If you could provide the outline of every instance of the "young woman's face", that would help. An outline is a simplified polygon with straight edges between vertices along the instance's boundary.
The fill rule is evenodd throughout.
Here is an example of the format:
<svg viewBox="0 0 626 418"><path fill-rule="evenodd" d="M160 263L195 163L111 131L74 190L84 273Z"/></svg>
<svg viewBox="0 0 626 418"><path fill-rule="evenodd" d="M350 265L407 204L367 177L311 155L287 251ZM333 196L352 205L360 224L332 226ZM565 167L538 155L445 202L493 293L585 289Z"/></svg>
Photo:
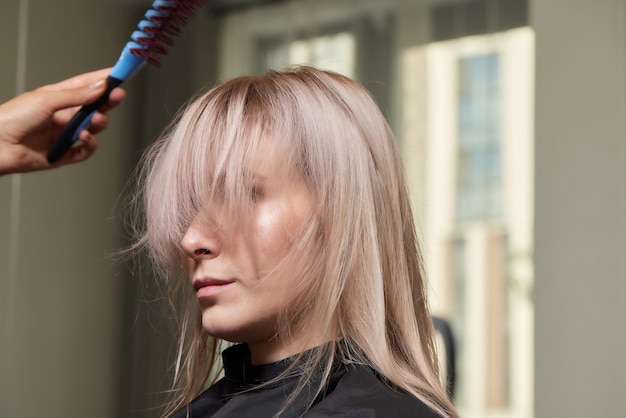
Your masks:
<svg viewBox="0 0 626 418"><path fill-rule="evenodd" d="M223 231L215 226L222 215L218 204L196 216L182 240L181 244L188 258L187 269L201 309L203 326L211 336L235 342L247 342L251 349L254 363L275 361L296 353L300 350L296 341L288 342L276 338L276 326L278 315L288 307L295 288L301 278L301 273L287 255L304 224L311 221L312 197L304 181L273 152L261 152L258 161L251 169L250 184L245 185L249 190L253 208L248 229L239 231Z"/></svg>

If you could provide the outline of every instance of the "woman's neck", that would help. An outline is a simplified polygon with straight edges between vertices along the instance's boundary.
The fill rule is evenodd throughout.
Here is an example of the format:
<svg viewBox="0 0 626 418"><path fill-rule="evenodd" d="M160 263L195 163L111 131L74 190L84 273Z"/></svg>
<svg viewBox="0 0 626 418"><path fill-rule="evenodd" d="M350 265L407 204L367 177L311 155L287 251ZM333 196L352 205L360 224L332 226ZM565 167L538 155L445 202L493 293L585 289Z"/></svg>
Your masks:
<svg viewBox="0 0 626 418"><path fill-rule="evenodd" d="M251 364L256 365L262 365L277 362L308 350L325 343L329 341L329 339L308 339L308 343L297 341L289 343L279 341L278 339L273 339L269 341L253 342L247 343L251 353Z"/></svg>

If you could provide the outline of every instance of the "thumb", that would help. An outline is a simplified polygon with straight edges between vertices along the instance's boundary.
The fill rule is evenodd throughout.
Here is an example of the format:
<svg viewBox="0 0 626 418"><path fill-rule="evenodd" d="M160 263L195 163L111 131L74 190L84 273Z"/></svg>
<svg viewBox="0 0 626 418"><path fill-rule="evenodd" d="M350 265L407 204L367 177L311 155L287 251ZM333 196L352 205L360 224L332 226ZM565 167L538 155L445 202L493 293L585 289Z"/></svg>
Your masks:
<svg viewBox="0 0 626 418"><path fill-rule="evenodd" d="M91 84L73 88L58 90L50 90L42 91L42 94L45 94L44 101L49 110L53 112L67 108L91 103L101 96L106 90L106 83L104 79Z"/></svg>

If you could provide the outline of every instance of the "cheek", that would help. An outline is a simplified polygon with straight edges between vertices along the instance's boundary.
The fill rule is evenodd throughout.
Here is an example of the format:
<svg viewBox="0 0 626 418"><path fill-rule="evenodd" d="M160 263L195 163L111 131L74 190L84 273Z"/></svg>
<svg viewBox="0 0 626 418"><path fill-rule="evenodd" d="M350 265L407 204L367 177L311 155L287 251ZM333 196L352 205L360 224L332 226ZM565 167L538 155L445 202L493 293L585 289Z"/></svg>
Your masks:
<svg viewBox="0 0 626 418"><path fill-rule="evenodd" d="M290 245L289 232L292 226L286 220L279 210L267 210L260 214L257 219L255 234L255 249L258 256L266 258L264 265L272 264L272 260L276 264L285 256Z"/></svg>
<svg viewBox="0 0 626 418"><path fill-rule="evenodd" d="M301 227L300 217L292 211L282 210L275 208L272 210L265 210L260 212L256 220L255 226L253 252L258 271L260 276L267 274L275 270L285 259L288 255L296 235L296 231Z"/></svg>

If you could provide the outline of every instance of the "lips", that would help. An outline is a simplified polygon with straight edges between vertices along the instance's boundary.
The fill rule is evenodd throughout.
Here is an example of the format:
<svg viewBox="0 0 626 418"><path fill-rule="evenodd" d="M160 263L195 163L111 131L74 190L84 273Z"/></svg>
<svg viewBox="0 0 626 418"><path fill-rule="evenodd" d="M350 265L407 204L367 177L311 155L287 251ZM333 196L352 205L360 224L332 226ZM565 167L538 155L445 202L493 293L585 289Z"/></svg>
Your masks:
<svg viewBox="0 0 626 418"><path fill-rule="evenodd" d="M200 299L213 297L235 282L235 280L228 279L206 278L202 278L193 280L193 287L196 292L196 296Z"/></svg>

